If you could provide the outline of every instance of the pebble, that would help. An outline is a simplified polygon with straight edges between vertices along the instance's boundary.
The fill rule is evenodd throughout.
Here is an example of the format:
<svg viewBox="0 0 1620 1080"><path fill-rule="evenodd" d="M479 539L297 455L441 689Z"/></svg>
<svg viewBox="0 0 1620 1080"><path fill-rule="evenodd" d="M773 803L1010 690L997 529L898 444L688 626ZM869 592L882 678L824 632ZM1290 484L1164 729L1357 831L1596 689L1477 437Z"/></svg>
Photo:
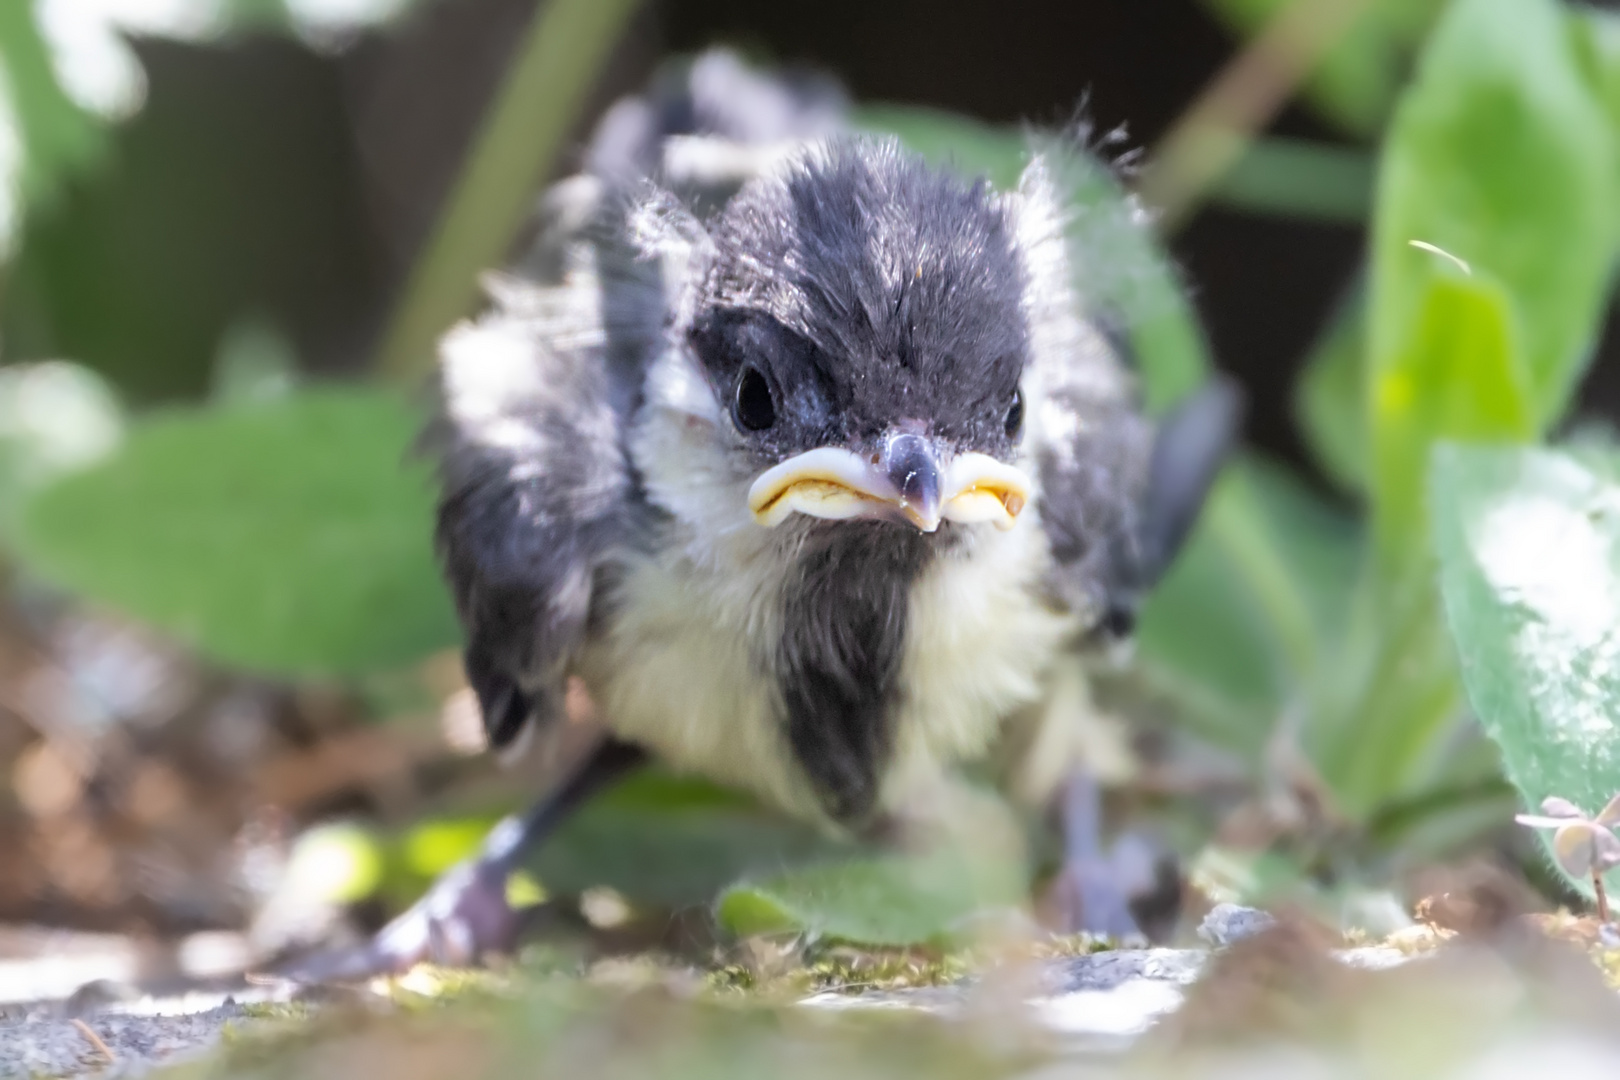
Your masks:
<svg viewBox="0 0 1620 1080"><path fill-rule="evenodd" d="M1245 939L1251 938L1276 925L1275 917L1264 911L1229 903L1220 903L1215 906L1202 921L1197 930L1198 937L1216 948L1223 948Z"/></svg>
<svg viewBox="0 0 1620 1080"><path fill-rule="evenodd" d="M94 1073L99 1077L136 1077L152 1066L172 1062L189 1053L209 1048L218 1040L227 1024L244 1020L243 1007L231 1001L200 1011L175 1015L146 1015L103 1011L72 1020L62 1015L59 1007L37 1007L19 1015L9 1012L0 1015L0 1078L67 1077ZM99 1047L86 1032L86 1028L102 1043ZM102 1047L113 1055L110 1062Z"/></svg>

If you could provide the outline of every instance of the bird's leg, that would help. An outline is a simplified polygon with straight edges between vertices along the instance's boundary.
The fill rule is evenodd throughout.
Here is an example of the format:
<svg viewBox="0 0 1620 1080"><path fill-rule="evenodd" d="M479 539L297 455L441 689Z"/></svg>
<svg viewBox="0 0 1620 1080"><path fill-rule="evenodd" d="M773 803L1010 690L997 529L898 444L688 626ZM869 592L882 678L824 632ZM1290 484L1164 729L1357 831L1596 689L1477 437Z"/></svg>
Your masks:
<svg viewBox="0 0 1620 1080"><path fill-rule="evenodd" d="M1104 849L1100 786L1095 777L1081 768L1071 774L1060 788L1058 807L1063 846L1063 864L1052 890L1053 914L1062 931L1084 932L1116 939L1143 936L1132 902L1152 893L1161 882L1156 852L1140 837L1123 837L1111 847Z"/></svg>
<svg viewBox="0 0 1620 1080"><path fill-rule="evenodd" d="M277 974L297 982L352 981L405 971L423 961L449 966L471 966L489 954L511 952L520 938L531 910L513 908L507 896L509 878L527 854L544 842L563 821L593 795L643 764L647 756L640 748L609 737L597 744L557 786L524 813L503 819L491 831L475 855L442 875L419 901L383 928L368 944L354 949L318 954L290 964Z"/></svg>

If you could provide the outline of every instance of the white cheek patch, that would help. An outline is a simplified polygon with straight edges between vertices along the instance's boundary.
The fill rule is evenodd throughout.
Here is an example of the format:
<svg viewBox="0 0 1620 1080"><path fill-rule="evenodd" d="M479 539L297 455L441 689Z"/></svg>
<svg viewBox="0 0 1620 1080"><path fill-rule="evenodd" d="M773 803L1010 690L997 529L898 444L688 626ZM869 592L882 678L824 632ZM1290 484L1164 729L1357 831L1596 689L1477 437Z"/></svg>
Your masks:
<svg viewBox="0 0 1620 1080"><path fill-rule="evenodd" d="M719 424L724 418L710 383L695 359L683 349L670 347L654 362L647 376L648 406L680 413L712 424Z"/></svg>
<svg viewBox="0 0 1620 1080"><path fill-rule="evenodd" d="M695 556L706 560L738 534L755 531L746 500L751 476L734 451L729 419L725 417L704 374L696 368L696 360L682 350L672 347L656 360L648 376L646 402L634 421L630 442L632 456L653 502L673 514L687 528Z"/></svg>

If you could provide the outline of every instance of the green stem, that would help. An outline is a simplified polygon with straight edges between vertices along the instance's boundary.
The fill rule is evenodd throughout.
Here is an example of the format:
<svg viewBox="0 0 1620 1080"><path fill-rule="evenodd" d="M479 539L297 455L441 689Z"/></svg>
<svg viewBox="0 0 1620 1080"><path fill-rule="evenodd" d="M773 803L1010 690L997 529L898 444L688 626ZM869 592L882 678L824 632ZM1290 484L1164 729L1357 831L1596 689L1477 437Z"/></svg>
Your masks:
<svg viewBox="0 0 1620 1080"><path fill-rule="evenodd" d="M1266 625L1274 636L1277 654L1285 658L1288 669L1284 676L1295 688L1305 684L1315 669L1318 660L1316 628L1308 606L1272 536L1243 469L1231 469L1224 481L1227 490L1211 500L1209 525L1227 559L1245 581L1252 595L1266 614Z"/></svg>
<svg viewBox="0 0 1620 1080"><path fill-rule="evenodd" d="M545 0L515 54L515 60L483 122L434 232L405 287L374 363L381 376L396 381L413 382L429 368L437 338L474 304L478 272L500 262L569 131L602 64L639 0Z"/></svg>

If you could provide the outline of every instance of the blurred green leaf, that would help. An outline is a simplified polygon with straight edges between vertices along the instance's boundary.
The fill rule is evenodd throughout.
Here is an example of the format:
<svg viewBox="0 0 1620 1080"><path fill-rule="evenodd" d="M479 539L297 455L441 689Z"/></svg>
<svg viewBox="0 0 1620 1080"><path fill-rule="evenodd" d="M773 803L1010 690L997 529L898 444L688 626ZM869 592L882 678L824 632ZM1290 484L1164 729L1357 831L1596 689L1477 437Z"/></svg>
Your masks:
<svg viewBox="0 0 1620 1080"><path fill-rule="evenodd" d="M49 50L37 27L33 3L16 2L0 4L0 72L4 77L0 98L7 99L17 127L20 189L26 203L47 206L58 184L75 172L94 163L105 147L102 122L73 102L58 83ZM0 109L0 139L11 136L3 113Z"/></svg>
<svg viewBox="0 0 1620 1080"><path fill-rule="evenodd" d="M1444 445L1435 454L1430 475L1434 524L1446 612L1473 710L1500 750L1504 767L1533 814L1549 794L1565 798L1594 814L1620 790L1620 739L1616 708L1620 695L1620 486L1599 477L1566 455L1539 449Z"/></svg>
<svg viewBox="0 0 1620 1080"><path fill-rule="evenodd" d="M284 27L321 35L354 30L401 13L411 0L374 0L336 5L282 0L226 0L205 15L197 5L153 5L136 2L91 4L67 0L0 3L0 82L19 130L22 194L29 205L47 206L57 184L77 171L94 164L106 147L106 122L139 105L144 91L139 64L126 39L130 35L201 37L227 30ZM72 80L64 87L63 74L93 75L95 91Z"/></svg>
<svg viewBox="0 0 1620 1080"><path fill-rule="evenodd" d="M1351 820L1366 821L1390 799L1414 797L1426 784L1455 782L1442 748L1457 719L1461 697L1431 578L1422 468L1438 438L1529 440L1535 427L1506 294L1481 272L1469 277L1449 269L1425 281L1426 296L1405 352L1385 366L1372 393L1374 559L1363 566L1341 651L1322 689L1308 739L1317 767Z"/></svg>
<svg viewBox="0 0 1620 1080"><path fill-rule="evenodd" d="M1425 292L1417 319L1399 353L1382 362L1373 395L1374 469L1373 473L1374 523L1380 550L1393 566L1402 559L1423 557L1423 464L1434 441L1441 438L1527 440L1534 436L1533 407L1510 314L1510 303L1503 289L1482 274L1474 277L1438 276L1416 283Z"/></svg>
<svg viewBox="0 0 1620 1080"><path fill-rule="evenodd" d="M1440 256L1427 254L1446 268L1418 284L1426 293L1403 352L1384 363L1372 392L1374 559L1364 565L1342 650L1321 691L1307 738L1315 763L1347 817L1364 822L1391 798L1410 797L1427 783L1451 782L1442 747L1457 718L1462 699L1444 633L1430 570L1423 469L1438 438L1526 440L1534 435L1534 421L1507 298L1502 288L1481 272L1466 277Z"/></svg>
<svg viewBox="0 0 1620 1080"><path fill-rule="evenodd" d="M1367 9L1329 50L1306 81L1305 97L1319 112L1349 132L1366 137L1376 134L1385 121L1406 78L1409 62L1446 0L1371 0ZM1205 0L1215 14L1241 34L1255 34L1295 0Z"/></svg>
<svg viewBox="0 0 1620 1080"><path fill-rule="evenodd" d="M1508 307L1501 317L1521 354L1533 428L1542 431L1562 413L1589 356L1606 299L1620 231L1620 152L1615 125L1583 73L1563 7L1552 0L1456 0L1447 11L1422 58L1416 82L1399 106L1383 156L1373 241L1369 336L1372 372L1379 383L1412 357L1413 338L1429 331L1432 280L1453 273L1446 260L1410 245L1414 240L1435 246L1471 266L1476 276L1498 284Z"/></svg>
<svg viewBox="0 0 1620 1080"><path fill-rule="evenodd" d="M1282 466L1253 455L1241 459L1224 474L1184 553L1143 606L1138 629L1138 655L1151 679L1182 703L1191 722L1219 744L1256 759L1286 704L1300 696L1320 661L1338 639L1348 610L1359 552L1359 531L1353 521L1308 490Z"/></svg>
<svg viewBox="0 0 1620 1080"><path fill-rule="evenodd" d="M113 389L93 371L59 360L40 364L0 366L0 531L9 541L24 499L67 473L86 467L113 452L124 435L125 418Z"/></svg>
<svg viewBox="0 0 1620 1080"><path fill-rule="evenodd" d="M362 30L404 15L418 0L215 0L211 3L151 3L146 0L15 0L0 5L0 246L9 241L25 212L48 210L62 181L98 164L108 147L108 123L126 118L144 104L145 78L130 38L171 37L194 42L226 34L270 30L292 31L319 48L341 44ZM23 205L11 206L13 183Z"/></svg>
<svg viewBox="0 0 1620 1080"><path fill-rule="evenodd" d="M722 925L738 935L793 930L869 945L903 946L938 940L964 929L971 918L992 909L1023 906L1027 899L1028 879L1022 864L966 855L956 848L943 848L926 855L890 855L811 865L772 879L734 886L721 896L716 910Z"/></svg>
<svg viewBox="0 0 1620 1080"><path fill-rule="evenodd" d="M338 822L317 826L300 835L292 847L284 873L286 881L281 887L285 894L324 904L345 904L358 902L372 895L383 879L383 853L375 838L357 823Z"/></svg>
<svg viewBox="0 0 1620 1080"><path fill-rule="evenodd" d="M788 867L840 852L840 847L808 828L755 807L706 805L653 807L616 804L610 800L594 804L569 820L535 857L531 868L548 891L574 894L592 886L609 886L635 903L672 909L710 903L722 890L740 879L779 872Z"/></svg>
<svg viewBox="0 0 1620 1080"><path fill-rule="evenodd" d="M1273 137L1252 140L1240 158L1215 181L1207 196L1212 201L1234 209L1357 225L1365 221L1371 208L1375 172L1373 158L1364 152L1320 142Z"/></svg>
<svg viewBox="0 0 1620 1080"><path fill-rule="evenodd" d="M1615 129L1582 66L1579 36L1554 0L1454 0L1428 42L1415 80L1396 111L1380 168L1369 290L1366 405L1372 451L1371 489L1377 558L1365 565L1341 656L1334 658L1306 736L1312 756L1347 818L1369 822L1389 800L1414 800L1426 786L1472 782L1457 774L1449 747L1463 699L1432 581L1424 480L1430 449L1440 438L1530 441L1560 415L1587 359L1606 298L1620 226L1620 170Z"/></svg>
<svg viewBox="0 0 1620 1080"><path fill-rule="evenodd" d="M1294 414L1318 464L1335 482L1349 492L1360 493L1366 489L1368 466L1366 395L1363 378L1366 343L1365 329L1367 309L1365 283L1359 280L1351 293L1341 301L1327 328L1307 360L1294 394Z"/></svg>
<svg viewBox="0 0 1620 1080"><path fill-rule="evenodd" d="M832 840L810 827L764 808L747 796L694 777L680 776L655 767L641 771L594 799L568 819L524 867L550 895L573 895L604 885L645 909L668 910L707 905L739 879L776 875L802 863L862 853L854 844ZM390 898L404 906L414 901L431 881L449 867L474 853L499 816L498 811L441 815L387 842Z"/></svg>
<svg viewBox="0 0 1620 1080"><path fill-rule="evenodd" d="M1426 788L1474 780L1473 764L1450 754L1463 699L1427 559L1411 559L1399 570L1375 560L1365 560L1356 582L1340 649L1322 669L1314 709L1301 738L1310 759L1334 796L1337 810L1346 820L1368 825L1391 800L1411 800Z"/></svg>
<svg viewBox="0 0 1620 1080"><path fill-rule="evenodd" d="M460 635L431 550L432 496L424 474L405 460L420 420L399 398L381 392L327 388L264 404L164 412L135 427L118 456L45 489L24 507L19 544L27 565L55 584L159 626L219 660L256 670L301 675L338 675L408 663L457 641Z"/></svg>
<svg viewBox="0 0 1620 1080"><path fill-rule="evenodd" d="M1577 55L1584 61L1584 71L1598 95L1608 108L1616 126L1620 128L1620 14L1585 5L1574 5L1569 10Z"/></svg>
<svg viewBox="0 0 1620 1080"><path fill-rule="evenodd" d="M285 334L270 321L259 318L242 318L226 329L215 356L211 395L216 402L228 404L246 404L276 400L290 395L298 380L298 360L296 350Z"/></svg>

